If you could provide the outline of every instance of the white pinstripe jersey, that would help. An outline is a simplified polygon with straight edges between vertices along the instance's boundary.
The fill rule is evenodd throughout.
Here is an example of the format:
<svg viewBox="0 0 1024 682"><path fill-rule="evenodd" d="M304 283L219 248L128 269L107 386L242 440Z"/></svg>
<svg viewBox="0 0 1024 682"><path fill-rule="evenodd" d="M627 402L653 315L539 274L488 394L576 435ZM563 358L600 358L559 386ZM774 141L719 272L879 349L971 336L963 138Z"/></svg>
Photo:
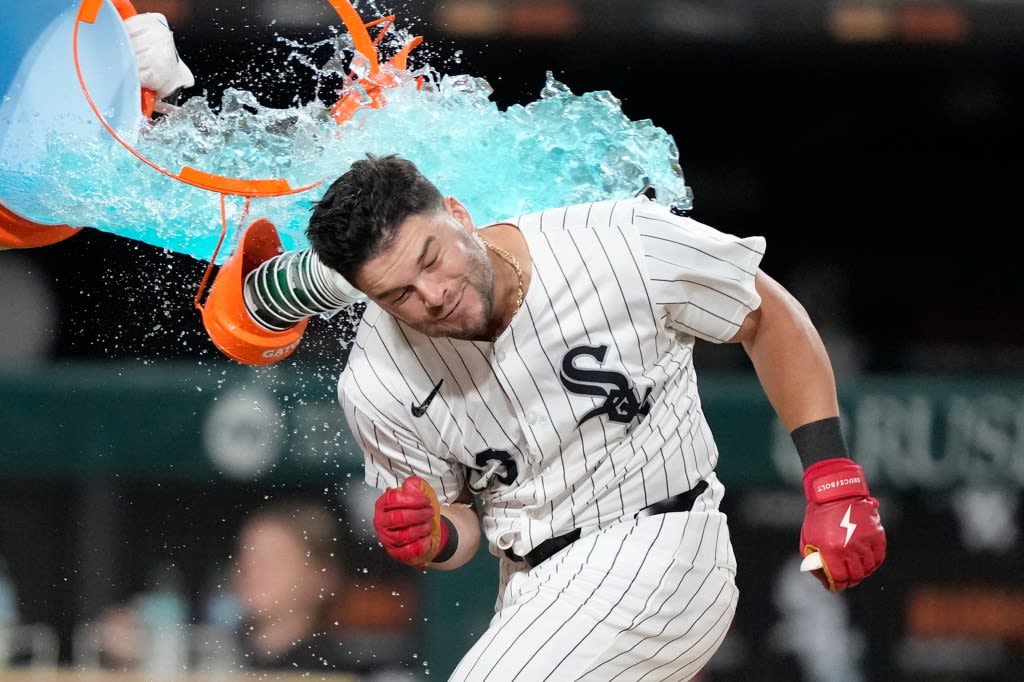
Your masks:
<svg viewBox="0 0 1024 682"><path fill-rule="evenodd" d="M365 453L365 481L380 489L397 485L412 474L432 484L442 502L453 502L467 481L481 504L484 531L494 550L510 548L521 556L546 539L576 529L602 527L661 499L686 490L715 469L718 451L700 405L692 354L695 337L719 343L733 337L747 314L761 303L753 283L765 246L763 237L736 238L673 212L643 196L547 210L506 221L518 225L529 244L533 273L525 301L508 328L494 343L431 338L410 329L371 303L367 307L339 384L339 398L353 435ZM439 389L422 416L415 417L411 406L423 403L437 385Z"/></svg>

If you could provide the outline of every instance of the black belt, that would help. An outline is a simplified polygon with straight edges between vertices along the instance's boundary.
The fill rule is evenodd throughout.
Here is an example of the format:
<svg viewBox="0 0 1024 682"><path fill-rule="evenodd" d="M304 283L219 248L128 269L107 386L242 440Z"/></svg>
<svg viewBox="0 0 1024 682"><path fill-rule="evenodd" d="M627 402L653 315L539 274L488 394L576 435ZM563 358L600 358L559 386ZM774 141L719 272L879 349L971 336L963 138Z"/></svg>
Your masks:
<svg viewBox="0 0 1024 682"><path fill-rule="evenodd" d="M687 512L691 510L695 501L708 487L708 483L702 479L694 488L652 504L639 511L635 516L637 518L675 512ZM515 561L523 561L533 568L549 558L556 553L579 539L581 535L581 529L577 528L565 534L548 539L529 552L523 557L519 557L510 549L505 550L506 556Z"/></svg>

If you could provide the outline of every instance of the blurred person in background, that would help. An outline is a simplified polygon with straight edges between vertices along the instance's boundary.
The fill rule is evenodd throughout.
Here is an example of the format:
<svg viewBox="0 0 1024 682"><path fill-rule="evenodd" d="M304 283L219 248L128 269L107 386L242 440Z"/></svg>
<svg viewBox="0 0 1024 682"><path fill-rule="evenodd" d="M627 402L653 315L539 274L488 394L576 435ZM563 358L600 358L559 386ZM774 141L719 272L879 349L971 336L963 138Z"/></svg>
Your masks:
<svg viewBox="0 0 1024 682"><path fill-rule="evenodd" d="M169 664L160 651L166 649L171 630L160 630L152 615L153 592L140 593L128 602L109 606L98 621L101 657L105 669L150 671L213 670L220 673L253 671L291 673L318 673L356 682L385 682L417 679L411 660L413 646L395 631L394 621L366 624L359 618L366 606L353 588L345 531L345 509L315 495L293 494L266 502L243 517L230 551L230 560L205 598L208 605L198 623L183 612L175 627L178 634L188 634L188 642ZM373 608L384 611L392 604L403 605L392 598L385 604L377 602ZM214 626L215 631L195 629L185 624Z"/></svg>
<svg viewBox="0 0 1024 682"><path fill-rule="evenodd" d="M272 669L332 668L339 659L339 642L326 632L334 628L329 620L332 603L339 598L345 584L343 549L340 542L341 528L336 516L318 502L303 500L282 500L255 511L243 523L237 536L231 587L242 615L241 644L241 662L244 667Z"/></svg>
<svg viewBox="0 0 1024 682"><path fill-rule="evenodd" d="M345 594L350 582L341 515L317 499L294 497L273 501L251 513L243 522L237 537L231 588L241 614L239 662L242 668L262 670L341 672L356 674L362 679L411 679L411 673L403 671L398 662L366 647L363 639L355 637L350 641L339 618L345 611Z"/></svg>

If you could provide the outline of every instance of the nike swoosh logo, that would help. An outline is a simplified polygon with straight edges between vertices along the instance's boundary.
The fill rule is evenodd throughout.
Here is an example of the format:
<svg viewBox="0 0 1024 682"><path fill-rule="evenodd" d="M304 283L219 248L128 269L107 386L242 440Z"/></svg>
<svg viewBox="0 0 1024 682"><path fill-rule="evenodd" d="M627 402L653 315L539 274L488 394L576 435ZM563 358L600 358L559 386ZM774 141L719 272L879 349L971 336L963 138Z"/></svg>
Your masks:
<svg viewBox="0 0 1024 682"><path fill-rule="evenodd" d="M418 405L412 402L411 407L412 415L417 418L424 415L429 405L437 394L443 383L443 379L440 379L425 399Z"/></svg>

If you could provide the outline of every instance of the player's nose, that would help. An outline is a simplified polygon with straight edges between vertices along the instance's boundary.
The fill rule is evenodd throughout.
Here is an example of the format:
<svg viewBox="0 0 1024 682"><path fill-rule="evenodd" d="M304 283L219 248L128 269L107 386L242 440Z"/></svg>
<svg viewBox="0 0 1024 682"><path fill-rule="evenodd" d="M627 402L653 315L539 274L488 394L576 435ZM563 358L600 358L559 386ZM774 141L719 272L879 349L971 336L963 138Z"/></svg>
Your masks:
<svg viewBox="0 0 1024 682"><path fill-rule="evenodd" d="M425 280L422 280L418 287L420 295L425 307L434 314L443 308L446 295L446 289L442 283Z"/></svg>

